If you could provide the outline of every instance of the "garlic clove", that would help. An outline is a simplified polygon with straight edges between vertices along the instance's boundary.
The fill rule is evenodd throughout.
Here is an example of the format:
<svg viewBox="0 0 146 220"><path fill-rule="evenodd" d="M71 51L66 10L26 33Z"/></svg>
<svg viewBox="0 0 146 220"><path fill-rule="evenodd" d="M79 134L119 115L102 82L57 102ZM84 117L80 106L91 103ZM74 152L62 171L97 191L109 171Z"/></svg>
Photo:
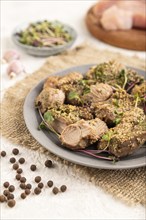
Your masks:
<svg viewBox="0 0 146 220"><path fill-rule="evenodd" d="M12 78L15 77L17 75L22 74L20 73L25 72L24 67L20 61L19 60L15 60L13 61L9 64L9 65L7 69L7 73L11 79Z"/></svg>
<svg viewBox="0 0 146 220"><path fill-rule="evenodd" d="M19 60L20 58L20 54L15 50L9 50L5 52L3 58L3 60L7 61L5 62L10 62L14 60Z"/></svg>
<svg viewBox="0 0 146 220"><path fill-rule="evenodd" d="M13 72L10 72L9 75L10 78L12 78L16 77L17 74Z"/></svg>

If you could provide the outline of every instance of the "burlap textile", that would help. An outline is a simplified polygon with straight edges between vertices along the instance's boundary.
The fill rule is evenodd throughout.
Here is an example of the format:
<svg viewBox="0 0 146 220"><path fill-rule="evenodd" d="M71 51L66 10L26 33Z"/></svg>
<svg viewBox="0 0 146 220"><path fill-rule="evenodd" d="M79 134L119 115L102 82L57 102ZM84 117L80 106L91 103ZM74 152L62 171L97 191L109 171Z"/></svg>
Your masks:
<svg viewBox="0 0 146 220"><path fill-rule="evenodd" d="M98 63L112 59L116 59L121 62L125 63L127 65L136 67L141 69L145 69L145 61L140 59L136 57L130 57L122 55L118 53L114 53L110 51L101 51L92 47L88 45L82 45L73 50L60 55L51 57L47 59L45 64L36 72L28 76L23 80L7 90L3 99L1 106L1 132L3 136L7 138L14 143L48 154L55 160L57 160L65 166L72 166L73 171L78 175L82 175L85 179L90 181L94 184L101 187L102 189L111 194L117 198L122 200L128 204L146 204L146 177L145 168L132 169L124 170L107 170L88 168L72 164L57 157L53 155L43 148L31 135L28 131L25 124L23 117L23 104L26 96L31 89L42 79L46 77L49 73L53 73L60 70L68 68L72 66L94 63Z"/></svg>

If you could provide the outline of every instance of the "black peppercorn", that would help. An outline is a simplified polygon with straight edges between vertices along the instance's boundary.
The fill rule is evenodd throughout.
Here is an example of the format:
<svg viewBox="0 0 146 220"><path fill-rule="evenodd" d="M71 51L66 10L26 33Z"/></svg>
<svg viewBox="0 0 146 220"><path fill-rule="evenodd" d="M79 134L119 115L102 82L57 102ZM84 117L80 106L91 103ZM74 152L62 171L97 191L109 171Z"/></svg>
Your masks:
<svg viewBox="0 0 146 220"><path fill-rule="evenodd" d="M32 164L30 167L31 171L35 171L36 169L36 165Z"/></svg>
<svg viewBox="0 0 146 220"><path fill-rule="evenodd" d="M41 193L41 189L38 187L37 186L34 190L34 193L37 195Z"/></svg>
<svg viewBox="0 0 146 220"><path fill-rule="evenodd" d="M41 181L38 185L38 186L41 190L44 186L44 185Z"/></svg>
<svg viewBox="0 0 146 220"><path fill-rule="evenodd" d="M32 187L32 185L31 184L27 184L26 187L27 189L31 189Z"/></svg>
<svg viewBox="0 0 146 220"><path fill-rule="evenodd" d="M6 182L2 185L6 188L8 188L10 184L8 183L10 182Z"/></svg>
<svg viewBox="0 0 146 220"><path fill-rule="evenodd" d="M0 202L2 203L6 201L6 199L4 195L0 195Z"/></svg>
<svg viewBox="0 0 146 220"><path fill-rule="evenodd" d="M14 165L13 163L13 169L16 170L20 167L19 166L16 162Z"/></svg>
<svg viewBox="0 0 146 220"><path fill-rule="evenodd" d="M26 187L25 183L22 183L19 185L21 189L26 189Z"/></svg>
<svg viewBox="0 0 146 220"><path fill-rule="evenodd" d="M21 183L25 183L26 182L26 178L25 177L21 177L20 180Z"/></svg>
<svg viewBox="0 0 146 220"><path fill-rule="evenodd" d="M31 190L27 188L26 190L25 188L25 194L28 195L29 195L31 191L29 191Z"/></svg>
<svg viewBox="0 0 146 220"><path fill-rule="evenodd" d="M49 180L47 183L48 186L51 187L53 186L53 181Z"/></svg>
<svg viewBox="0 0 146 220"><path fill-rule="evenodd" d="M13 199L14 199L14 195L10 193L7 197L8 200Z"/></svg>
<svg viewBox="0 0 146 220"><path fill-rule="evenodd" d="M10 191L8 192L13 192L15 189L16 188L12 185L10 185L8 189Z"/></svg>
<svg viewBox="0 0 146 220"><path fill-rule="evenodd" d="M4 151L2 151L1 154L2 157L5 157L6 156L6 152Z"/></svg>
<svg viewBox="0 0 146 220"><path fill-rule="evenodd" d="M6 197L11 193L7 190L4 190L3 193L3 195L7 196Z"/></svg>
<svg viewBox="0 0 146 220"><path fill-rule="evenodd" d="M19 174L17 174L15 178L17 178L15 179L19 181L21 179L21 175Z"/></svg>
<svg viewBox="0 0 146 220"><path fill-rule="evenodd" d="M13 157L12 158L11 157L9 161L11 162L9 163L15 163L16 161L17 160Z"/></svg>
<svg viewBox="0 0 146 220"><path fill-rule="evenodd" d="M35 178L35 182L38 183L41 181L41 177L40 176L36 176Z"/></svg>
<svg viewBox="0 0 146 220"><path fill-rule="evenodd" d="M67 189L66 185L62 185L60 188L61 192L65 192Z"/></svg>
<svg viewBox="0 0 146 220"><path fill-rule="evenodd" d="M10 208L11 206L11 208L15 206L16 203L15 200L12 199L7 201L9 202L7 203Z"/></svg>
<svg viewBox="0 0 146 220"><path fill-rule="evenodd" d="M27 198L26 197L26 194L25 193L21 193L20 197L23 199Z"/></svg>
<svg viewBox="0 0 146 220"><path fill-rule="evenodd" d="M46 160L45 162L45 166L49 168L51 168L53 164L51 160Z"/></svg>
<svg viewBox="0 0 146 220"><path fill-rule="evenodd" d="M15 147L12 151L12 152L14 155L18 155L19 154L19 150L16 148Z"/></svg>
<svg viewBox="0 0 146 220"><path fill-rule="evenodd" d="M55 195L58 194L59 190L57 187L54 187L52 191Z"/></svg>
<svg viewBox="0 0 146 220"><path fill-rule="evenodd" d="M17 171L18 174L20 174L24 171L20 168L18 168Z"/></svg>
<svg viewBox="0 0 146 220"><path fill-rule="evenodd" d="M25 163L25 159L23 158L21 158L18 160L20 164L24 164Z"/></svg>

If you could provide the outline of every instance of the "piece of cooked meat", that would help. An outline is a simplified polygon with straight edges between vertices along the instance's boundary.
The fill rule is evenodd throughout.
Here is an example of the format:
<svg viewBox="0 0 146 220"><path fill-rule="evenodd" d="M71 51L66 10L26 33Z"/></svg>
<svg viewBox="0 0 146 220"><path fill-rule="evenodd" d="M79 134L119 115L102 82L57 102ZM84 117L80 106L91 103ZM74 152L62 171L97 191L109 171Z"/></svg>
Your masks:
<svg viewBox="0 0 146 220"><path fill-rule="evenodd" d="M121 121L116 127L109 129L109 130L106 134L102 136L102 138L98 144L98 149L107 149L111 153L118 157L122 157L131 154L137 149L141 146L143 145L146 140L146 122L144 113L141 109L136 107L136 108L127 112L125 112Z"/></svg>
<svg viewBox="0 0 146 220"><path fill-rule="evenodd" d="M59 76L49 76L44 84L43 88L45 89L50 87L53 88L57 88L58 82L60 78Z"/></svg>
<svg viewBox="0 0 146 220"><path fill-rule="evenodd" d="M45 121L51 125L55 131L59 134L65 129L65 127L78 121L82 119L89 120L93 119L93 115L91 113L89 109L82 107L80 107L69 105L64 104L60 106L56 106L56 108L52 108L50 107L46 113L50 112L49 113L49 117L50 115L51 116L53 120L51 120L51 122L46 119ZM50 117L49 118L50 121Z"/></svg>
<svg viewBox="0 0 146 220"><path fill-rule="evenodd" d="M131 94L134 95L138 94L140 96L138 97L142 97L141 98L146 96L146 79L142 84L138 85L135 85L133 89L132 90Z"/></svg>
<svg viewBox="0 0 146 220"><path fill-rule="evenodd" d="M81 73L77 72L72 72L68 74L63 77L61 77L58 83L58 88L60 88L65 84L70 84L70 85L82 79L83 79L83 75Z"/></svg>
<svg viewBox="0 0 146 220"><path fill-rule="evenodd" d="M48 88L43 89L36 99L36 106L39 106L40 109L43 114L48 108L48 107L52 106L50 107L55 107L57 105L62 105L64 103L65 99L65 94L61 90L53 88L48 87Z"/></svg>
<svg viewBox="0 0 146 220"><path fill-rule="evenodd" d="M113 126L115 124L117 115L115 109L116 109L115 106L111 105L113 104L103 103L104 102L97 104L95 108L94 107L95 115L95 116L99 118L105 122L108 126Z"/></svg>
<svg viewBox="0 0 146 220"><path fill-rule="evenodd" d="M85 148L91 144L92 144L98 140L103 134L107 132L108 129L105 123L99 119L97 118L89 121L87 121L83 120L83 119L77 122L66 127L61 134L60 139L63 145L67 147L68 148L75 150L76 149L81 149Z"/></svg>
<svg viewBox="0 0 146 220"><path fill-rule="evenodd" d="M134 95L134 96L138 101L137 106L143 109L145 114L146 114L146 79L142 84L138 85L135 86L132 90L132 95Z"/></svg>
<svg viewBox="0 0 146 220"><path fill-rule="evenodd" d="M101 83L96 83L95 85L91 85L90 88L89 92L82 97L85 103L86 101L89 102L95 103L105 101L108 99L109 99L113 92L113 90L111 86L107 84Z"/></svg>
<svg viewBox="0 0 146 220"><path fill-rule="evenodd" d="M117 85L125 89L127 89L127 86L131 85L133 82L137 84L141 83L144 81L144 77L139 75L136 71L130 69L125 67L125 66L118 62L113 60L114 61L105 62L91 68L86 74L86 78L89 79L95 80L98 82L102 83L106 83L110 85L115 87Z"/></svg>
<svg viewBox="0 0 146 220"><path fill-rule="evenodd" d="M135 104L135 101L132 95L129 94L124 90L120 88L118 89L116 89L116 90L109 99L103 102L96 103L94 104L93 102L92 106L95 116L106 122L106 124L110 127L119 123L120 123L121 120L123 116L123 113L130 110L134 108Z"/></svg>

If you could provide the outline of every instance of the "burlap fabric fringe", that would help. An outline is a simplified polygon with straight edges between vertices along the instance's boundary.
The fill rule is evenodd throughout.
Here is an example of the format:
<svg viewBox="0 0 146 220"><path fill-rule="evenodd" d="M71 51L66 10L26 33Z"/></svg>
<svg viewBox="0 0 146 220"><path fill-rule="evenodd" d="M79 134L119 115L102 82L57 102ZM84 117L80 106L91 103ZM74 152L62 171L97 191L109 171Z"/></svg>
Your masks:
<svg viewBox="0 0 146 220"><path fill-rule="evenodd" d="M49 74L73 66L92 63L99 63L111 59L115 59L126 64L127 65L137 67L141 69L145 69L145 64L144 60L141 60L136 57L126 57L120 54L107 51L101 51L94 48L88 45L82 45L73 50L60 55L51 57L47 59L45 64L36 72L28 76L23 80L7 90L3 99L1 106L1 132L3 136L7 138L14 143L27 147L34 150L37 150L46 154L49 154L52 158L65 166L71 166L76 175L81 175L96 185L102 187L102 189L116 197L122 200L128 204L146 204L146 177L145 168L132 169L126 170L107 170L88 168L72 164L53 155L41 146L31 135L27 129L24 121L23 114L23 106L25 98L28 93L40 80L44 78Z"/></svg>

